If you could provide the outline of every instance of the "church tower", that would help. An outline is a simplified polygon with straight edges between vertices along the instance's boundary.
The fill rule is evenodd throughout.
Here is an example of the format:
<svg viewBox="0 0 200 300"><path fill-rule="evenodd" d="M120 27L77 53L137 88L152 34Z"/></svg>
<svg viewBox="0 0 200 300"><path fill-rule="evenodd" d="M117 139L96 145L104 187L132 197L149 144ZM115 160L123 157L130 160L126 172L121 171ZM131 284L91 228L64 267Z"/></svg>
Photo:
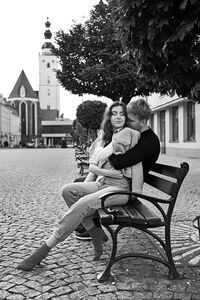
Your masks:
<svg viewBox="0 0 200 300"><path fill-rule="evenodd" d="M59 117L60 105L60 90L59 83L56 77L56 73L57 72L53 71L58 69L58 64L57 57L52 53L53 45L51 42L52 32L51 34L50 28L51 24L47 18L45 25L46 29L44 33L45 38L45 42L42 46L42 52L39 56L39 97L41 113L41 120L54 120Z"/></svg>

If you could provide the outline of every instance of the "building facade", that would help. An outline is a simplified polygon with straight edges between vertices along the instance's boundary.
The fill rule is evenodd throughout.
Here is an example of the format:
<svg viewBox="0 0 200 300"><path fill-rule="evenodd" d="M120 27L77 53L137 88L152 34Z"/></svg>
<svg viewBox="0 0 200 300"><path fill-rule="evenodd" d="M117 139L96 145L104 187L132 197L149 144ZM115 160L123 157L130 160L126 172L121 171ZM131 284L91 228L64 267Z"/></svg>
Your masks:
<svg viewBox="0 0 200 300"><path fill-rule="evenodd" d="M57 79L55 70L58 69L58 62L56 57L53 53L52 50L54 46L51 42L52 33L49 29L51 25L47 17L45 25L46 29L44 33L45 41L42 47L42 51L39 55L39 91L34 91L23 69L13 89L8 98L8 101L13 108L15 108L18 113L21 120L21 144L24 145L29 142L34 143L36 147L40 144L51 146L61 144L62 139L66 137L63 136L63 131L67 128L63 122L59 117L60 105L60 87ZM59 127L61 131L56 133L61 135L55 136L54 127L60 122ZM48 122L48 140L45 135L47 131L45 121ZM71 128L65 134L71 133L72 121L68 120Z"/></svg>
<svg viewBox="0 0 200 300"><path fill-rule="evenodd" d="M42 121L42 136L44 143L45 146L53 146L51 145L62 146L65 141L66 146L68 144L72 144L72 138L71 134L72 128L72 121L69 119L58 119L60 120L50 121Z"/></svg>
<svg viewBox="0 0 200 300"><path fill-rule="evenodd" d="M5 146L12 146L19 145L19 144L21 140L21 121L19 116L15 108L10 105L5 99L4 100L1 94L0 96L0 147Z"/></svg>
<svg viewBox="0 0 200 300"><path fill-rule="evenodd" d="M152 109L152 113L150 121L150 125L154 131L158 134L161 144L161 152L171 155L175 155L189 157L200 157L200 104L187 99L174 96L175 97L161 96L158 94L154 94L147 98L147 100L150 105Z"/></svg>

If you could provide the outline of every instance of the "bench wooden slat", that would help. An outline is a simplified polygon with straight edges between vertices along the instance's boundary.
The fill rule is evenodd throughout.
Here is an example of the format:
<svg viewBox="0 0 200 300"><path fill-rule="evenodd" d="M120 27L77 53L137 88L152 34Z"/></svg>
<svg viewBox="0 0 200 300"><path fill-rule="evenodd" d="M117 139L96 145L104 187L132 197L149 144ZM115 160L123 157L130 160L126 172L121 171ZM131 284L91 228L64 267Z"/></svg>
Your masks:
<svg viewBox="0 0 200 300"><path fill-rule="evenodd" d="M116 214L115 217L113 215L109 214L107 214L101 209L98 210L99 215L101 219L101 223L104 224L117 224L128 223L132 223L140 225L144 225L147 224L147 220L140 213L140 212L133 207L131 207L131 213L128 207L128 203L127 205L119 206L112 206L112 210L116 210L121 212L121 214Z"/></svg>
<svg viewBox="0 0 200 300"><path fill-rule="evenodd" d="M152 174L148 174L145 178L145 182L150 185L163 192L169 195L174 196L177 190L177 184L168 180L157 176Z"/></svg>
<svg viewBox="0 0 200 300"><path fill-rule="evenodd" d="M178 179L178 177L179 179L181 175L182 177L182 170L180 168L168 165L165 165L157 163L152 166L151 171L153 171L161 174L167 176Z"/></svg>
<svg viewBox="0 0 200 300"><path fill-rule="evenodd" d="M98 210L99 215L101 219L102 224L106 224L127 223L129 222L140 225L159 225L162 223L161 218L160 218L149 209L142 203L137 199L134 200L134 205L130 203L127 204L122 206L112 206L112 210L116 210L121 212L121 214L116 214L114 218L113 215L111 215L106 213L101 209Z"/></svg>
<svg viewBox="0 0 200 300"><path fill-rule="evenodd" d="M143 218L145 226L146 225L161 225L162 223L162 221L160 217L159 217L145 205L139 200L137 198L133 198L135 199L131 201L133 202L129 202L126 206L130 214L134 213L133 214L133 220L131 220L135 223L134 215L136 210L141 216L141 218Z"/></svg>
<svg viewBox="0 0 200 300"><path fill-rule="evenodd" d="M89 167L89 163L88 162L84 162L80 161L82 162L78 162L78 166L82 166L81 165L84 167L85 165L85 167Z"/></svg>
<svg viewBox="0 0 200 300"><path fill-rule="evenodd" d="M128 204L124 206L124 208L129 216L130 220L130 222L135 224L142 225L147 225L147 221L145 217L140 213L140 211L135 208L135 207L128 203Z"/></svg>

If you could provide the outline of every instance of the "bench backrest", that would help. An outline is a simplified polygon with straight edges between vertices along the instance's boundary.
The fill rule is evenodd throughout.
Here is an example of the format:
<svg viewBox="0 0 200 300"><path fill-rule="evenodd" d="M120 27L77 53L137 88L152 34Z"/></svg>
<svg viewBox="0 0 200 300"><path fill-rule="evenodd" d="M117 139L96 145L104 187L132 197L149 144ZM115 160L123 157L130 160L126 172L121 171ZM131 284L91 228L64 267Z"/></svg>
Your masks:
<svg viewBox="0 0 200 300"><path fill-rule="evenodd" d="M180 167L176 167L162 164L158 163L155 163L150 171L146 177L145 175L144 181L148 184L154 187L164 193L171 196L175 199L176 199L178 193L183 180L187 174L189 170L189 164L185 162L180 163Z"/></svg>

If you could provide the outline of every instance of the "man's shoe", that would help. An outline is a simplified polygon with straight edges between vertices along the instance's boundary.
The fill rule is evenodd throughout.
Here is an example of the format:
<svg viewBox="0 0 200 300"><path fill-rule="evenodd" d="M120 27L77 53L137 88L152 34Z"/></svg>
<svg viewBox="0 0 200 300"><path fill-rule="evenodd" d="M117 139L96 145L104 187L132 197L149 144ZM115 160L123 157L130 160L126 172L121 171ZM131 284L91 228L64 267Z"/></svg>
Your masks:
<svg viewBox="0 0 200 300"><path fill-rule="evenodd" d="M82 224L78 224L80 225L76 228L75 233L76 234L74 234L77 239L82 240L91 240L91 238L89 234L83 226Z"/></svg>
<svg viewBox="0 0 200 300"><path fill-rule="evenodd" d="M77 228L74 230L79 233L84 233L86 230L83 226L82 224L79 224Z"/></svg>
<svg viewBox="0 0 200 300"><path fill-rule="evenodd" d="M75 231L74 235L77 239L82 240L91 240L91 237L87 231L86 230L83 232Z"/></svg>

